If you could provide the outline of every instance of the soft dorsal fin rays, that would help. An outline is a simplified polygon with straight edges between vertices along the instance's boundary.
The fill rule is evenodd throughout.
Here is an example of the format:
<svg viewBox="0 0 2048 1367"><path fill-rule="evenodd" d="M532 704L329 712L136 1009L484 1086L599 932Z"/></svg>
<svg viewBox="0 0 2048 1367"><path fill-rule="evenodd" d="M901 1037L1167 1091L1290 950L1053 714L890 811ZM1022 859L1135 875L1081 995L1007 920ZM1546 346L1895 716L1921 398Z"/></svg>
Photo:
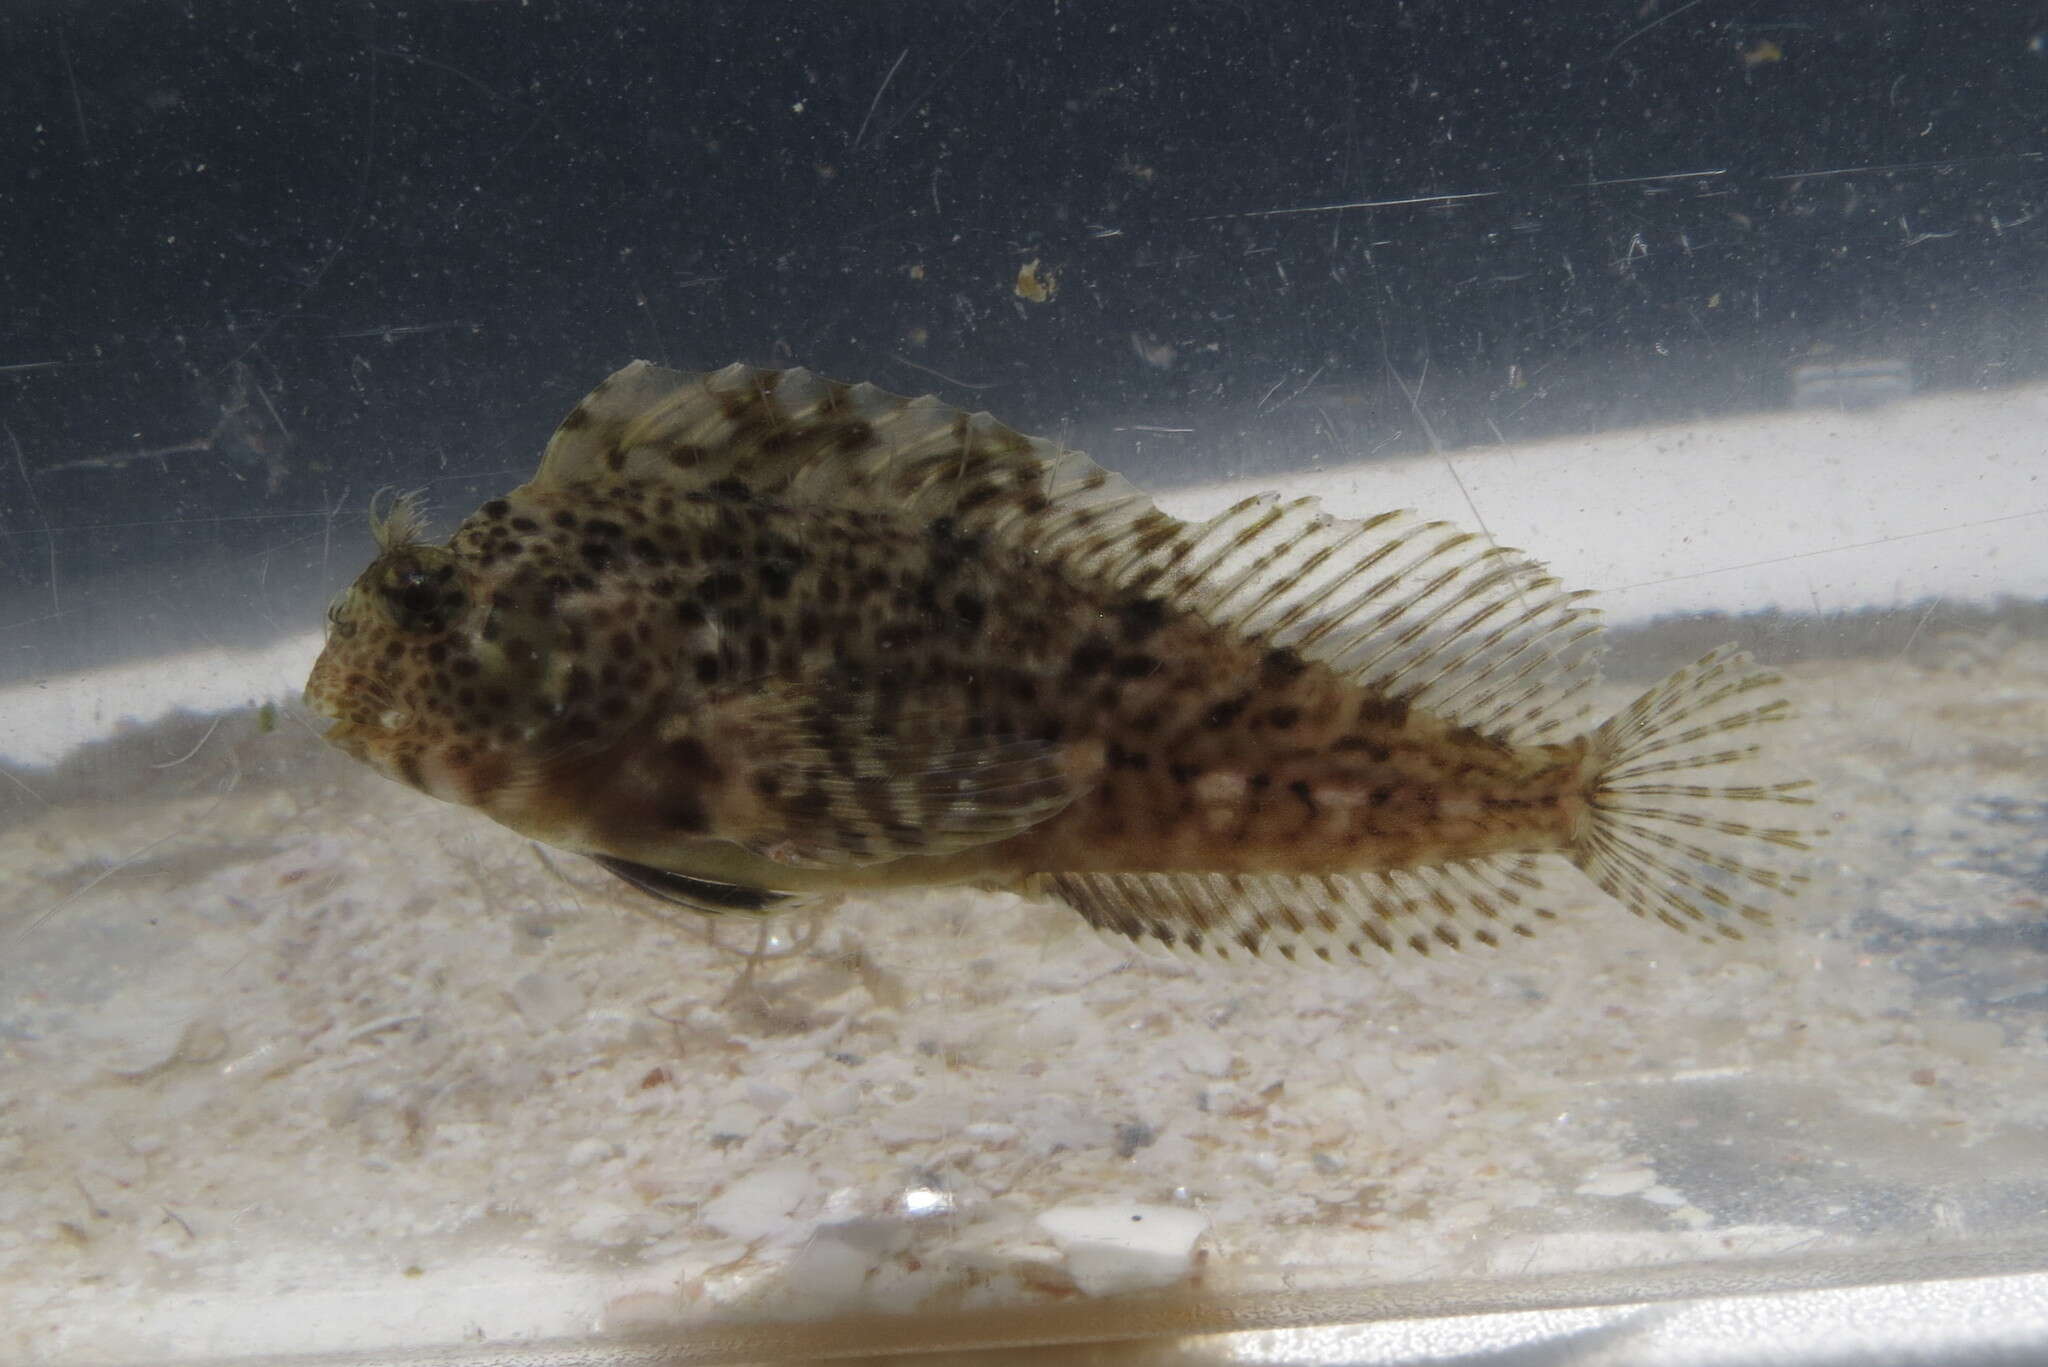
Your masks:
<svg viewBox="0 0 2048 1367"><path fill-rule="evenodd" d="M1109 571L1119 584L1228 625L1269 646L1324 662L1357 684L1513 743L1551 739L1585 711L1583 695L1593 680L1599 624L1583 593L1565 592L1538 562L1445 525L1391 512L1361 521L1334 518L1308 498L1286 503L1268 494L1243 501L1208 522L1139 546Z"/></svg>

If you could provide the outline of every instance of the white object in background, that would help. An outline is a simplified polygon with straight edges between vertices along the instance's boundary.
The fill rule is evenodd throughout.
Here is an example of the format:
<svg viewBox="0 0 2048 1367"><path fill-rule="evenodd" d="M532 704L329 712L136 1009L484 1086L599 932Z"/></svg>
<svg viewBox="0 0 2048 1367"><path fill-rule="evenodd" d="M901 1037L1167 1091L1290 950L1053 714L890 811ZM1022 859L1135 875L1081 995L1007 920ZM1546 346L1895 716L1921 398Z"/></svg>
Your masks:
<svg viewBox="0 0 2048 1367"><path fill-rule="evenodd" d="M1042 1212L1036 1220L1061 1250L1068 1273L1084 1294L1096 1296L1165 1288L1188 1278L1193 1270L1195 1244L1208 1230L1207 1218L1196 1212L1169 1206L1132 1204L1095 1206L1067 1205Z"/></svg>

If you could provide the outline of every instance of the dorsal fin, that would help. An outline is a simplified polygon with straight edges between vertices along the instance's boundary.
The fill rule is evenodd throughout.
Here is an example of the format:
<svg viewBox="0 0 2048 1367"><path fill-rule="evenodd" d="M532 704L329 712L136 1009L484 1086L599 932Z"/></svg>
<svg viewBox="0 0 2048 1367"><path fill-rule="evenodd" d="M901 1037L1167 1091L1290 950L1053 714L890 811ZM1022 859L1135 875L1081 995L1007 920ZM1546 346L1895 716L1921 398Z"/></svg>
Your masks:
<svg viewBox="0 0 2048 1367"><path fill-rule="evenodd" d="M762 496L793 506L867 509L920 519L951 518L961 535L1000 534L1114 589L1156 597L1271 648L1322 662L1363 687L1509 743L1566 739L1584 713L1598 646L1597 616L1534 560L1448 525L1394 511L1355 522L1329 515L1312 499L1249 498L1204 523L1188 524L1161 512L1132 486L1079 453L927 397L911 399L798 371L773 371L736 364L714 373L681 373L635 361L602 383L559 425L533 483L541 486L623 479L662 480L682 489Z"/></svg>
<svg viewBox="0 0 2048 1367"><path fill-rule="evenodd" d="M929 396L912 400L867 384L846 385L800 369L777 371L736 364L712 373L679 373L636 360L597 386L557 427L532 485L543 487L631 479L662 481L684 492L726 492L768 498L787 505L876 510L919 518L952 517L962 534L983 534L999 528L1047 545L1077 534L1127 534L1133 523L1180 528L1126 481L1057 443L1017 432L985 413L968 413Z"/></svg>
<svg viewBox="0 0 2048 1367"><path fill-rule="evenodd" d="M1268 493L1244 500L1201 525L1067 554L1128 591L1147 593L1244 633L1257 643L1327 664L1358 685L1510 743L1526 744L1568 738L1586 710L1585 693L1597 675L1598 616L1536 561L1443 522L1429 522L1395 511L1356 521L1331 516L1311 497L1285 501Z"/></svg>

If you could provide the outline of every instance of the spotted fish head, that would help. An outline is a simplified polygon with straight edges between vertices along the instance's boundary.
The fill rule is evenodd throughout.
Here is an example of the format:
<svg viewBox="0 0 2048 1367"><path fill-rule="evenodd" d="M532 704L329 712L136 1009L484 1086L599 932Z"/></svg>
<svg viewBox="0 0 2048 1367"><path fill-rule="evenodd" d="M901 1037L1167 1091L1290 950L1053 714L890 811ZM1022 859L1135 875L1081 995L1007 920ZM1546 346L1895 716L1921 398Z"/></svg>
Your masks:
<svg viewBox="0 0 2048 1367"><path fill-rule="evenodd" d="M325 643L303 694L311 711L336 723L325 735L337 748L393 777L425 788L418 768L428 751L451 737L460 728L453 660L470 656L461 643L477 617L477 587L446 548L406 543L388 547L329 608ZM474 663L463 671L469 688L482 681Z"/></svg>
<svg viewBox="0 0 2048 1367"><path fill-rule="evenodd" d="M664 651L673 643L657 627L675 622L673 610L656 621L653 604L674 608L633 577L628 551L608 520L577 517L581 498L518 494L486 504L443 546L421 540L418 510L403 502L372 522L381 553L330 608L326 643L304 690L308 708L334 722L325 739L387 776L442 799L477 806L522 829L559 823L559 814L543 820L527 810L540 795L561 789L563 773L645 724L671 687ZM666 564L651 573L666 588L680 572Z"/></svg>
<svg viewBox="0 0 2048 1367"><path fill-rule="evenodd" d="M531 717L515 716L520 699L554 644L527 622L508 631L499 592L487 568L453 548L428 544L419 538L423 523L416 501L402 498L388 512L371 518L380 553L328 610L326 642L303 693L309 709L334 723L324 737L343 752L412 787L455 801L475 801L481 788L504 781L516 766L516 756L537 730Z"/></svg>

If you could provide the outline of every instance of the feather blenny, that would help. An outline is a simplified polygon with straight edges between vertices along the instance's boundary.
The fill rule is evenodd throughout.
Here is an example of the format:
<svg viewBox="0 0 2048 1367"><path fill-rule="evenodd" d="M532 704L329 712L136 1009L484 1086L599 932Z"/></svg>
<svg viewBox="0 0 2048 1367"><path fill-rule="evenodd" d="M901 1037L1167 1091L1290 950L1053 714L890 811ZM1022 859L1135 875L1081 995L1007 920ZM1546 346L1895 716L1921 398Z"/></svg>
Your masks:
<svg viewBox="0 0 2048 1367"><path fill-rule="evenodd" d="M935 400L746 366L686 375L639 362L608 378L561 422L533 479L470 515L446 545L426 544L418 506L405 499L375 521L381 554L331 608L328 640L305 691L334 745L389 776L551 845L592 856L643 890L710 914L779 912L847 893L941 884L1012 890L1067 903L1100 928L1210 954L1332 959L1508 939L1583 897L1568 863L1633 912L1706 937L1736 938L1803 880L1788 869L1812 833L1777 821L1808 785L1753 775L1757 731L1790 715L1776 678L1730 647L1680 669L1601 725L1581 726L1599 628L1584 602L1523 555L1403 513L1343 521L1306 499L1250 498L1204 523L1179 521L1084 456Z"/></svg>

